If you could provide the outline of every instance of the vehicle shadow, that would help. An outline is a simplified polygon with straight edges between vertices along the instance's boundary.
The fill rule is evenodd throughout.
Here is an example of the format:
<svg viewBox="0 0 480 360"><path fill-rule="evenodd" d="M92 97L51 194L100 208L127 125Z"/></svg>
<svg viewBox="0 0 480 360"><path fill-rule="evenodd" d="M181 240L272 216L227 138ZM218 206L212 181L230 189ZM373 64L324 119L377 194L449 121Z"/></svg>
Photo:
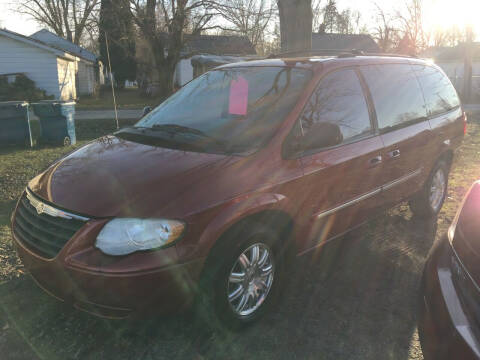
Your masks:
<svg viewBox="0 0 480 360"><path fill-rule="evenodd" d="M72 358L85 359L202 359L206 358L253 359L407 359L413 354L417 358L422 358L416 337L416 300L420 276L425 258L435 238L436 219L422 220L390 212L320 250L301 257L289 275L289 281L278 306L259 323L237 333L215 329L208 324L196 325L189 314L147 319L137 322L99 319L71 309L46 295L26 276L0 284L0 352L5 359L28 359L37 358L60 359Z"/></svg>

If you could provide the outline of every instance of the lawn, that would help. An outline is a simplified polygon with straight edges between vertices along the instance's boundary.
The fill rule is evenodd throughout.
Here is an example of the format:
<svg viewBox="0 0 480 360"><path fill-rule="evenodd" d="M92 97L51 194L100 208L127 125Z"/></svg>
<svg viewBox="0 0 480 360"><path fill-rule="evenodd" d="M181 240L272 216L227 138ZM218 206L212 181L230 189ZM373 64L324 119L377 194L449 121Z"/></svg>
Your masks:
<svg viewBox="0 0 480 360"><path fill-rule="evenodd" d="M9 148L0 150L0 354L2 359L202 359L210 358L251 359L422 359L416 328L415 314L418 282L426 255L436 237L444 233L453 218L459 203L473 181L480 178L480 125L471 124L463 145L457 154L450 178L450 188L448 198L438 220L438 232L436 222L415 219L404 203L321 251L302 258L291 273L291 281L278 308L259 323L241 333L213 332L207 325L200 328L193 325L189 315L158 319L154 318L138 322L103 320L71 309L45 294L34 284L17 259L12 246L9 229L9 217L16 201L29 180L53 161L74 148L44 147L33 149ZM77 131L79 140L78 147L90 140L114 130L111 123L92 120L78 123Z"/></svg>
<svg viewBox="0 0 480 360"><path fill-rule="evenodd" d="M115 125L113 121L107 120L83 120L76 123L77 131L77 145L69 147L60 147L42 146L29 149L16 147L0 148L0 281L21 275L22 271L11 246L9 229L8 227L10 215L16 202L29 180L35 176L55 160L94 139L103 135L111 133L115 130ZM125 126L133 123L135 121L120 121L120 126Z"/></svg>
<svg viewBox="0 0 480 360"><path fill-rule="evenodd" d="M154 107L160 104L162 101L162 97L147 97L142 94L140 90L136 89L125 89L121 90L115 90L115 96L118 109L135 109L142 108L146 106L150 106ZM110 88L104 88L98 96L82 96L78 101L77 99L76 109L79 110L113 109L114 107L112 92Z"/></svg>

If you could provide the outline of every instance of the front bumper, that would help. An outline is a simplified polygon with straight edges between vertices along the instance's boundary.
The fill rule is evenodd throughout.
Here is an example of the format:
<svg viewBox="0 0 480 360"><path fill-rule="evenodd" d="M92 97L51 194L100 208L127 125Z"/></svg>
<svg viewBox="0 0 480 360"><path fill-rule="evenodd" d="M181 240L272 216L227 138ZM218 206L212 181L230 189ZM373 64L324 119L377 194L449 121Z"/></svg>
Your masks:
<svg viewBox="0 0 480 360"><path fill-rule="evenodd" d="M473 359L480 359L480 346L479 337L480 331L474 320L469 315L465 309L453 280L450 257L452 253L448 240L445 236L435 245L427 261L422 279L418 308L418 329L423 352L426 360L458 359L466 360Z"/></svg>
<svg viewBox="0 0 480 360"><path fill-rule="evenodd" d="M195 293L195 286L203 264L203 259L184 264L172 264L155 268L151 266L149 270L141 269L143 264L134 264L127 257L118 259L119 267L112 266L111 262L106 266L100 266L97 270L82 265L82 256L77 256L78 261L68 255L70 242L54 259L45 259L31 251L13 234L14 240L18 254L24 265L38 285L49 294L60 300L68 303L79 309L99 316L111 318L123 318L133 315L167 314L179 311L189 306L193 300ZM109 258L99 254L97 249L83 254L83 258L91 259L94 253L98 258ZM144 254L152 261L152 257L169 257L168 251L163 254L160 250L156 253ZM134 262L138 263L142 254L138 254ZM131 271L134 267L139 267L139 271ZM111 271L101 270L106 268L115 269ZM170 254L176 250L171 247ZM109 261L117 261L111 257ZM70 241L75 243L75 238ZM159 263L165 262L159 259Z"/></svg>

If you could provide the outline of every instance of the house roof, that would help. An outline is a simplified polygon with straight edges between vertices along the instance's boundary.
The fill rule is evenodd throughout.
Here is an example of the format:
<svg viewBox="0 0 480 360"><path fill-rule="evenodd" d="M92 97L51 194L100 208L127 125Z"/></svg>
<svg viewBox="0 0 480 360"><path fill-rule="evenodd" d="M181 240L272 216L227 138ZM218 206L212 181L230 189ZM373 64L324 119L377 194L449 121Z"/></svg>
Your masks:
<svg viewBox="0 0 480 360"><path fill-rule="evenodd" d="M247 37L241 36L210 35L197 35L195 36L187 34L185 36L186 43L182 52L190 52L203 54L222 55L256 55L255 49L250 41Z"/></svg>
<svg viewBox="0 0 480 360"><path fill-rule="evenodd" d="M31 38L9 30L5 29L0 29L0 36L2 35L8 38L30 45L55 54L57 56L69 60L75 60L68 53L63 50L50 45L43 42L37 39Z"/></svg>
<svg viewBox="0 0 480 360"><path fill-rule="evenodd" d="M326 34L312 33L312 50L361 50L366 52L377 53L381 52L380 48L370 35L362 34Z"/></svg>
<svg viewBox="0 0 480 360"><path fill-rule="evenodd" d="M191 65L195 65L218 66L227 64L248 61L246 60L258 59L258 56L231 56L209 55L194 55L191 59Z"/></svg>
<svg viewBox="0 0 480 360"><path fill-rule="evenodd" d="M438 46L434 46L426 49L419 54L422 58L431 58L429 59L435 58L441 54L449 48L447 47Z"/></svg>
<svg viewBox="0 0 480 360"><path fill-rule="evenodd" d="M432 48L437 50L436 51L429 49L422 55L425 56L425 53L434 53L432 57L433 57L436 62L440 62L445 61L447 62L452 61L464 61L465 57L466 46L465 42L453 47ZM480 43L476 42L473 45L473 59L479 61L480 61Z"/></svg>
<svg viewBox="0 0 480 360"><path fill-rule="evenodd" d="M72 54L83 59L93 62L97 62L97 56L91 52L51 32L46 29L43 29L31 35L30 38L38 40L43 42L49 45L57 48Z"/></svg>

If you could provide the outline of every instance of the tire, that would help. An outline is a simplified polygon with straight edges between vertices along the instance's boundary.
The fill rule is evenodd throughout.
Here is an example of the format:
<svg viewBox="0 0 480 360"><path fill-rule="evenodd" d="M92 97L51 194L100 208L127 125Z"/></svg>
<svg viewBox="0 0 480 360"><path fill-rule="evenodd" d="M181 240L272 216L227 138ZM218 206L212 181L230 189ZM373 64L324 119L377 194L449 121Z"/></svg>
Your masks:
<svg viewBox="0 0 480 360"><path fill-rule="evenodd" d="M202 277L200 299L196 311L203 323L220 328L226 327L232 330L238 330L256 321L274 306L282 288L286 261L284 245L286 243L279 234L267 226L257 223L249 222L233 228L222 241L218 248L214 250L214 256L211 256ZM248 267L245 263L254 264L253 253L257 254L256 266ZM242 301L247 303L242 305Z"/></svg>
<svg viewBox="0 0 480 360"><path fill-rule="evenodd" d="M409 204L410 208L414 214L423 217L433 217L437 216L441 209L445 200L447 194L448 184L449 167L444 160L440 160L435 166L429 176L429 177L422 190L410 200Z"/></svg>

